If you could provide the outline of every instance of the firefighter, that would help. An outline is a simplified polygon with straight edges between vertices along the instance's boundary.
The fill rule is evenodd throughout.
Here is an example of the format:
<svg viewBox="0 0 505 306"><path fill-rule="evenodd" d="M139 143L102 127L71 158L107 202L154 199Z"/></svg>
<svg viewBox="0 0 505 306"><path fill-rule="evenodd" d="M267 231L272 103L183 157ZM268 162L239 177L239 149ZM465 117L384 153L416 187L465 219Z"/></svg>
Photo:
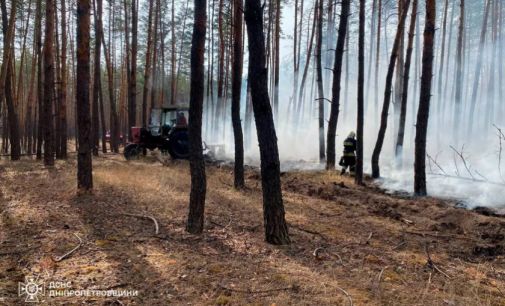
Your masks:
<svg viewBox="0 0 505 306"><path fill-rule="evenodd" d="M346 139L345 139L344 143L343 157L342 155L339 165L343 167L339 175L344 175L349 166L350 177L354 177L355 173L356 163L356 138L355 140L356 134L352 131Z"/></svg>

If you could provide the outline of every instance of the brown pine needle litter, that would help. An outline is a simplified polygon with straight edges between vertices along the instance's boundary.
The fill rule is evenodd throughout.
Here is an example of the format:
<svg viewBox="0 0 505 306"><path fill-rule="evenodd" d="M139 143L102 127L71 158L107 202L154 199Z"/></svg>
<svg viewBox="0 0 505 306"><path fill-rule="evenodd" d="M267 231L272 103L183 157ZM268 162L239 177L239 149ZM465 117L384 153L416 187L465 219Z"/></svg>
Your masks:
<svg viewBox="0 0 505 306"><path fill-rule="evenodd" d="M183 161L161 165L154 155L128 163L120 155L103 155L93 160L94 190L92 194L76 196L76 160L57 161L54 169L48 170L28 158L20 162L0 161L0 302L6 305L21 305L26 297L18 297L18 282L25 282L25 275L37 275L46 282L71 282L71 290L138 290L137 297L47 297L41 297L42 305L80 305L83 300L94 305L309 305L504 305L505 279L504 242L505 218L487 216L452 206L450 202L432 198L418 199L387 194L368 180L365 187L355 188L351 179L326 172L292 172L282 175L283 194L292 245L275 247L264 242L261 183L255 169L246 170L246 189L239 192L228 186L234 179L230 168L208 165L207 170L208 185L204 234L194 236L184 231L189 201L190 179L188 163Z"/></svg>

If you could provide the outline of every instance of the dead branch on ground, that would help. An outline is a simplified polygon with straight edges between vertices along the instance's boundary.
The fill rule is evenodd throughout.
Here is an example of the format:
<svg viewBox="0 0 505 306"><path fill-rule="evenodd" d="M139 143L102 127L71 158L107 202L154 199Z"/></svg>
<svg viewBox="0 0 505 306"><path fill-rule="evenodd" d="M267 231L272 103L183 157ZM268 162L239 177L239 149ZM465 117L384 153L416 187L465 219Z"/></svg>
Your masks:
<svg viewBox="0 0 505 306"><path fill-rule="evenodd" d="M292 227L299 230L300 231L305 232L311 234L317 235L322 239L326 241L328 241L328 238L324 235L321 233L314 231L303 228L298 225L293 225L295 224L288 223L288 226Z"/></svg>
<svg viewBox="0 0 505 306"><path fill-rule="evenodd" d="M428 244L425 244L425 250L428 260L427 265L431 266L432 267L437 271L446 277L450 279L452 279L451 277L438 268L434 262L432 260L429 251Z"/></svg>
<svg viewBox="0 0 505 306"><path fill-rule="evenodd" d="M156 219L150 216L139 215L133 214L126 214L126 213L122 215L129 216L144 219L149 219L153 221L155 226L155 235L158 235L159 231L159 227L158 223Z"/></svg>
<svg viewBox="0 0 505 306"><path fill-rule="evenodd" d="M74 234L79 240L79 245L77 246L73 249L67 253L62 256L59 257L55 259L56 262L60 262L65 259L67 258L77 250L81 247L82 243L82 239L76 234L74 232Z"/></svg>
<svg viewBox="0 0 505 306"><path fill-rule="evenodd" d="M286 287L273 289L263 290L249 290L251 289L246 290L242 290L238 289L230 288L224 285L219 285L222 289L235 292L244 293L256 294L261 293L266 293L280 291L294 290L296 288L292 286Z"/></svg>

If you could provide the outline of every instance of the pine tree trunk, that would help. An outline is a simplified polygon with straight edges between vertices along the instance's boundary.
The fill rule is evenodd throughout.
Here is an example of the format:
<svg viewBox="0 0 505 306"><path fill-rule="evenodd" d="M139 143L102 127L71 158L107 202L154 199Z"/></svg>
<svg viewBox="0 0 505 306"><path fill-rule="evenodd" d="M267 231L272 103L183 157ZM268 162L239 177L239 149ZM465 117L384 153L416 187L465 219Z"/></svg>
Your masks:
<svg viewBox="0 0 505 306"><path fill-rule="evenodd" d="M137 82L136 78L137 70L137 61L138 39L138 21L137 0L131 0L132 24L132 33L131 50L130 81L129 85L130 89L129 96L129 114L128 119L130 127L136 126L137 112L136 98L137 90ZM130 140L132 140L132 135L130 135Z"/></svg>
<svg viewBox="0 0 505 306"><path fill-rule="evenodd" d="M296 109L294 121L294 133L296 137L298 126L300 121L300 117L302 112L302 105L304 102L304 98L303 100L304 94L305 84L310 64L312 57L312 48L315 34L317 17L318 13L318 5L316 0L314 7L314 14L311 33L310 38L308 41L308 48L305 66L301 81L298 99L298 105Z"/></svg>
<svg viewBox="0 0 505 306"><path fill-rule="evenodd" d="M288 228L285 220L285 212L282 198L280 176L280 165L278 147L271 106L268 94L268 84L267 71L265 68L265 42L263 28L263 14L260 0L246 0L245 9L245 18L247 26L249 52L250 56L249 69L249 75L248 79L251 85L252 104L255 116L260 152L262 181L263 197L264 221L266 241L272 244L289 244L290 240L288 232Z"/></svg>
<svg viewBox="0 0 505 306"><path fill-rule="evenodd" d="M22 41L23 39L22 47L19 73L17 86L18 90L16 99L17 103L21 105L21 110L18 109L17 113L21 115L20 121L18 121L19 135L21 143L20 153L22 148L26 150L26 129L24 129L27 124L24 117L24 82L24 70L28 70L28 66L27 62L25 68L26 46L29 26L32 7L32 1L30 0L28 6L28 11L26 19L26 24L22 32Z"/></svg>
<svg viewBox="0 0 505 306"><path fill-rule="evenodd" d="M379 108L378 104L379 94L379 82L380 52L381 32L382 14L382 0L379 0L378 22L377 33L377 45L376 49L375 68L374 88L375 92L374 97L374 126L377 128L379 120Z"/></svg>
<svg viewBox="0 0 505 306"><path fill-rule="evenodd" d="M32 154L34 145L35 144L34 139L35 134L33 133L34 129L33 128L36 122L36 121L33 115L34 111L34 107L36 109L34 93L35 87L36 67L37 61L36 48L37 50L36 42L35 38L33 44L32 58L31 73L28 98L27 99L27 112L26 119L25 134L27 138L27 154ZM34 31L38 31L37 29Z"/></svg>
<svg viewBox="0 0 505 306"><path fill-rule="evenodd" d="M342 70L342 66L347 30L348 18L350 10L350 0L343 0L341 6L341 10L337 42L335 50L335 59L333 69L333 76L332 93L330 114L328 126L327 143L327 151L326 170L335 170L336 154L335 150L336 134L340 104L340 98Z"/></svg>
<svg viewBox="0 0 505 306"><path fill-rule="evenodd" d="M280 60L280 20L281 4L281 0L276 0L276 6L275 29L275 56L274 79L274 99L273 103L274 121L278 126L279 124L279 82ZM324 135L323 138L324 140Z"/></svg>
<svg viewBox="0 0 505 306"><path fill-rule="evenodd" d="M184 49L185 44L184 44L186 32L186 25L188 10L189 0L186 4L186 5L183 24L182 31L181 42L179 52L178 62L177 69L175 88L175 96L177 100L178 88L179 80L180 76L180 72L182 63L182 57Z"/></svg>
<svg viewBox="0 0 505 306"><path fill-rule="evenodd" d="M355 184L358 185L363 185L363 148L364 140L363 142L364 132L364 76L365 70L364 66L365 58L365 8L365 0L360 0L359 23L358 63L357 106L357 135L356 161Z"/></svg>
<svg viewBox="0 0 505 306"><path fill-rule="evenodd" d="M218 60L218 69L217 92L217 100L215 116L214 121L214 139L220 134L221 130L222 107L223 103L224 72L224 56L225 48L224 44L223 21L223 14L224 0L219 0L218 17L218 36L219 44L218 51L219 49Z"/></svg>
<svg viewBox="0 0 505 306"><path fill-rule="evenodd" d="M146 62L144 72L144 86L143 93L142 116L142 125L145 126L147 125L148 111L147 113L148 105L148 97L149 87L151 58L152 50L151 52L153 42L152 41L152 24L154 0L149 0L148 31L147 45L146 56Z"/></svg>
<svg viewBox="0 0 505 306"><path fill-rule="evenodd" d="M234 181L234 188L238 190L243 189L245 185L244 178L244 150L243 135L240 114L241 99L242 79L243 64L242 57L242 23L243 25L242 15L243 7L242 0L235 0L234 7L234 46L233 72L232 95L232 113L231 111L234 136L235 148Z"/></svg>
<svg viewBox="0 0 505 306"><path fill-rule="evenodd" d="M112 117L111 125L110 130L110 142L111 150L115 153L119 153L120 133L120 126L116 104L116 101L114 91L113 69L112 67L110 54L107 48L104 38L102 34L102 42L104 50L104 54L106 61L107 70L108 78L108 87L110 108ZM97 7L102 7L102 0L97 0ZM103 33L103 22L99 23L101 33Z"/></svg>
<svg viewBox="0 0 505 306"><path fill-rule="evenodd" d="M177 97L175 96L176 88L175 72L176 64L175 62L176 58L175 47L176 43L175 32L175 0L172 0L172 19L171 23L172 27L172 45L171 68L171 98L170 102L171 106L176 104L176 99ZM181 45L185 42L181 41Z"/></svg>
<svg viewBox="0 0 505 306"><path fill-rule="evenodd" d="M423 47L421 85L420 91L421 93L419 100L419 107L416 125L415 152L415 158L414 169L415 173L414 182L414 194L418 196L423 196L427 195L426 180L426 143L431 94L431 89L433 65L433 44L435 33L435 23L436 13L435 0L426 0L426 11L425 26L423 38Z"/></svg>
<svg viewBox="0 0 505 306"><path fill-rule="evenodd" d="M323 0L319 0L319 11L317 31L318 31L318 37L316 45L317 76L318 98L318 113L319 135L319 162L324 164L325 158L325 143L324 130L325 116L324 112L325 106L324 104L327 103L324 96L322 66L321 51L322 53L322 43L323 13L322 15L323 7Z"/></svg>
<svg viewBox="0 0 505 306"><path fill-rule="evenodd" d="M90 20L91 0L77 0L77 73L76 100L78 116L78 139L79 143L78 156L78 170L77 174L78 190L85 192L93 188L91 148L91 131L90 108L90 97L89 93L90 89L90 32L91 23Z"/></svg>
<svg viewBox="0 0 505 306"><path fill-rule="evenodd" d="M395 74L395 83L393 89L394 93L393 100L393 111L394 115L393 120L393 148L395 148L396 143L396 139L398 132L400 114L401 94L401 90L403 87L404 58L404 34L405 30L403 25L402 28L398 50L398 54L396 67ZM398 0L398 16L401 16L403 6L405 5L406 0Z"/></svg>
<svg viewBox="0 0 505 306"><path fill-rule="evenodd" d="M370 105L369 100L370 85L371 81L372 69L373 54L375 39L375 19L377 0L373 0L372 9L372 17L370 33L370 47L369 52L368 69L366 87L366 91L365 100L367 105L366 106L367 113Z"/></svg>
<svg viewBox="0 0 505 306"><path fill-rule="evenodd" d="M152 68L153 72L151 86L151 108L156 108L157 89L158 83L157 75L158 67L157 69L158 59L158 33L159 31L158 26L160 18L160 0L158 0L156 7L155 19L154 32L154 36L153 45L154 43L153 52Z"/></svg>
<svg viewBox="0 0 505 306"><path fill-rule="evenodd" d="M93 90L92 113L92 123L93 155L98 156L100 138L99 109L99 91L101 87L101 62L100 58L101 54L101 34L98 25L98 17L99 13L97 11L96 4L96 0L93 0L94 16L94 28L95 34L94 45L94 67L93 71L94 75L93 82ZM133 0L134 3L137 0Z"/></svg>
<svg viewBox="0 0 505 306"><path fill-rule="evenodd" d="M410 0L405 0L403 5L402 14L398 25L389 63L385 84L384 98L381 116L381 123L377 140L372 157L372 178L379 178L380 176L379 160L387 128L388 121L389 107L391 98L392 90L391 90L393 75L395 68L395 63L398 56L398 52L400 44L400 40L403 35L404 24L407 17L410 4Z"/></svg>
<svg viewBox="0 0 505 306"><path fill-rule="evenodd" d="M186 230L191 233L196 234L202 233L204 224L204 216L206 189L206 183L205 164L203 156L202 135L202 123L204 88L204 61L205 47L206 25L206 0L195 0L194 10L195 8L193 34L191 52L191 83L189 121L189 142L190 162L191 184L190 200L188 220Z"/></svg>
<svg viewBox="0 0 505 306"><path fill-rule="evenodd" d="M107 129L106 125L105 116L105 111L103 95L102 83L101 70L101 52L102 40L104 40L103 23L102 14L103 8L101 0L94 0L94 4L96 4L95 11L95 34L96 32L95 41L95 59L98 63L95 62L95 81L94 85L98 93L99 112L100 120L101 132L98 138L99 139L101 135L102 145L102 152L107 154L106 135Z"/></svg>
<svg viewBox="0 0 505 306"><path fill-rule="evenodd" d="M483 130L486 135L489 133L489 128L493 123L491 122L493 117L495 98L495 74L497 49L496 34L498 22L497 23L498 13L498 1L494 1L493 5L495 6L493 10L492 20L491 43L491 61L489 69L489 76L487 90L485 110L484 123L484 128Z"/></svg>
<svg viewBox="0 0 505 306"><path fill-rule="evenodd" d="M62 159L68 159L68 149L67 145L68 137L67 107L67 33L66 4L66 0L61 0L61 34L62 38L61 61L61 77L62 81L61 85L60 98L61 103L60 104L59 114L61 127L61 137L60 141L61 145L60 150Z"/></svg>
<svg viewBox="0 0 505 306"><path fill-rule="evenodd" d="M411 19L409 31L408 42L406 53L406 57L404 69L402 94L401 101L401 106L400 117L396 147L395 153L396 157L396 164L397 168L402 168L403 158L403 151L407 111L408 95L410 74L410 70L413 48L414 35L416 23L418 0L413 0L413 3Z"/></svg>
<svg viewBox="0 0 505 306"><path fill-rule="evenodd" d="M414 90L413 95L412 104L411 122L414 124L417 113L417 105L416 101L417 97L417 92L419 80L420 58L420 25L419 18L417 18L416 33L416 48L415 65L415 69L414 76L415 74L414 85ZM410 138L412 142L413 145L414 142L414 133L415 129L413 126L411 129L411 133Z"/></svg>
<svg viewBox="0 0 505 306"><path fill-rule="evenodd" d="M3 88L0 89L0 101L3 101L4 95L8 112L8 118L11 152L10 151L11 160L19 160L21 156L21 150L19 134L19 124L17 115L15 109L14 96L12 86L12 57L14 56L14 52L12 44L15 32L15 15L17 10L16 6L17 1L13 0L11 3L11 15L7 21L7 10L5 1L1 1L3 27L4 43L4 48L3 52L8 54L3 56L4 62L6 67L5 76L2 75L1 83Z"/></svg>
<svg viewBox="0 0 505 306"><path fill-rule="evenodd" d="M492 0L488 0L486 6L484 14L483 24L481 32L480 42L479 47L474 76L474 80L470 106L468 123L467 136L472 138L473 128L473 123L478 90L479 88L479 81L481 73L483 60L483 56L486 37L486 33L490 6Z"/></svg>
<svg viewBox="0 0 505 306"><path fill-rule="evenodd" d="M460 15L458 35L458 40L456 56L456 78L455 107L453 127L453 136L454 144L457 148L459 143L460 128L459 126L461 118L462 104L462 69L463 61L462 63L463 49L464 22L465 8L465 0L460 0Z"/></svg>
<svg viewBox="0 0 505 306"><path fill-rule="evenodd" d="M45 30L44 53L44 70L45 74L44 81L44 129L44 164L47 166L54 166L54 145L53 140L54 134L54 130L52 109L54 96L55 68L53 54L54 32L54 0L46 0L46 17Z"/></svg>
<svg viewBox="0 0 505 306"><path fill-rule="evenodd" d="M55 152L56 159L61 159L61 123L59 114L59 110L61 107L61 70L60 53L59 30L57 0L54 0L54 18L55 44L55 48L54 52L57 56L54 56L55 62L55 72L56 76L54 90L55 97L54 95L52 116L53 118L55 128L53 138L53 149Z"/></svg>
<svg viewBox="0 0 505 306"><path fill-rule="evenodd" d="M437 106L437 125L440 129L442 123L441 106L444 100L442 94L443 74L444 68L445 50L445 46L447 27L447 16L449 3L448 0L444 0L444 9L442 25L442 38L441 42L440 61L440 66L437 78L438 78L438 83ZM439 137L437 133L437 143L439 143Z"/></svg>

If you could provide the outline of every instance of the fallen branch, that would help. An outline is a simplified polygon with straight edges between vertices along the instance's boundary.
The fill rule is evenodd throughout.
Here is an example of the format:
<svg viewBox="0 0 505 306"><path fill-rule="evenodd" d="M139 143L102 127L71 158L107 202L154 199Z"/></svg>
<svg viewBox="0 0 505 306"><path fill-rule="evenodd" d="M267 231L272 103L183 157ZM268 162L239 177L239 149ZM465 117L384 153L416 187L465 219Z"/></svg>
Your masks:
<svg viewBox="0 0 505 306"><path fill-rule="evenodd" d="M158 223L156 219L150 216L139 215L131 214L126 214L126 213L122 215L124 215L134 217L145 219L149 219L153 221L155 226L155 235L158 235L159 231L159 228Z"/></svg>
<svg viewBox="0 0 505 306"><path fill-rule="evenodd" d="M428 236L440 238L457 239L468 240L473 241L476 240L468 237L459 236L455 235L440 235L429 233L419 232L409 231L405 231L405 233L422 236L423 237Z"/></svg>
<svg viewBox="0 0 505 306"><path fill-rule="evenodd" d="M247 289L249 290L243 290L230 288L224 285L220 285L220 286L222 289L234 292L247 293L253 294L264 293L274 292L279 291L283 291L292 290L295 288L293 287L286 287L273 289L263 290L253 290Z"/></svg>
<svg viewBox="0 0 505 306"><path fill-rule="evenodd" d="M345 267L345 266L342 259L339 254L335 253L331 253L336 256L337 256L341 265Z"/></svg>
<svg viewBox="0 0 505 306"><path fill-rule="evenodd" d="M353 301L351 296L343 289L339 287L335 287L338 289L342 291L348 298L350 302L350 306L353 306Z"/></svg>
<svg viewBox="0 0 505 306"><path fill-rule="evenodd" d="M79 245L77 246L73 249L67 253L62 256L59 257L55 259L56 262L60 262L65 259L67 258L77 250L81 247L82 243L82 239L76 234L74 232L74 234L79 240Z"/></svg>
<svg viewBox="0 0 505 306"><path fill-rule="evenodd" d="M304 232L311 234L317 235L323 239L323 240L327 241L329 239L321 233L314 231L306 229L303 228L297 225L296 225L289 223L288 222L288 226L292 227L301 231Z"/></svg>
<svg viewBox="0 0 505 306"><path fill-rule="evenodd" d="M427 265L431 266L437 271L443 275L450 279L452 279L451 277L439 269L432 260L429 251L427 243L425 246L425 250L428 260Z"/></svg>
<svg viewBox="0 0 505 306"><path fill-rule="evenodd" d="M377 291L378 289L379 291L380 287L381 281L384 270L388 268L388 266L386 266L382 269L381 269L378 279Z"/></svg>
<svg viewBox="0 0 505 306"><path fill-rule="evenodd" d="M320 251L324 250L324 248L319 247L315 249L313 253L313 255L316 259L320 259L319 255Z"/></svg>

